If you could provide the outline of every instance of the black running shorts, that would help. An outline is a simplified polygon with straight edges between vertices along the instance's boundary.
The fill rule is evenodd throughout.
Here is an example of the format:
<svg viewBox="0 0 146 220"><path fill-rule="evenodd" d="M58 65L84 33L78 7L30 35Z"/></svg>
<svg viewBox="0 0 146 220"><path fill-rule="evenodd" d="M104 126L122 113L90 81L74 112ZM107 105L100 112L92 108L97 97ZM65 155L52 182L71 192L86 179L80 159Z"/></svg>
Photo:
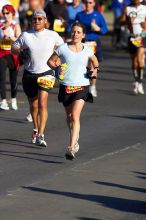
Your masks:
<svg viewBox="0 0 146 220"><path fill-rule="evenodd" d="M49 70L49 71L43 73L37 74L32 73L26 70L24 70L24 72L22 80L23 89L25 93L28 98L34 98L38 95L38 91L41 90L49 92L50 90L50 89L39 87L38 83L37 82L38 77L44 76L47 75L52 74L52 71Z"/></svg>
<svg viewBox="0 0 146 220"><path fill-rule="evenodd" d="M76 100L82 99L86 102L88 102L93 103L93 98L91 94L89 92L89 86L84 86L84 89L80 91L76 92L70 94L66 93L65 88L65 86L60 84L59 92L58 97L58 101L63 103L64 106L68 106L69 105Z"/></svg>

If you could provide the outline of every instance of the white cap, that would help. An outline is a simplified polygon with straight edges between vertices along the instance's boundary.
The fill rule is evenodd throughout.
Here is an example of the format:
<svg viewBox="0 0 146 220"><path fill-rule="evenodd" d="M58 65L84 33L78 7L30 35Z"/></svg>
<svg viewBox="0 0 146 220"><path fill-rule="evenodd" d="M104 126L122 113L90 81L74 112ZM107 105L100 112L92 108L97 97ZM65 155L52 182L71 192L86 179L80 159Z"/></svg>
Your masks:
<svg viewBox="0 0 146 220"><path fill-rule="evenodd" d="M33 17L40 16L46 18L46 14L44 10L40 8L40 9L35 10L33 14Z"/></svg>

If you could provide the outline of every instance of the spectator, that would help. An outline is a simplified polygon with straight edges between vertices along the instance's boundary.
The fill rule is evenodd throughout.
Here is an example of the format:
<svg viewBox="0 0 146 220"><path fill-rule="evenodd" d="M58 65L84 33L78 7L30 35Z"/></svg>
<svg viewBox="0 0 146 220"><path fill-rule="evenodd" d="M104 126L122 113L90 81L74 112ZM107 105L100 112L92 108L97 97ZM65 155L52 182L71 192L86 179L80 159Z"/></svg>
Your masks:
<svg viewBox="0 0 146 220"><path fill-rule="evenodd" d="M81 0L73 0L73 2L67 6L67 25L66 32L67 30L67 35L70 39L71 27L71 26L75 21L77 13L82 11L83 9L83 4L79 1Z"/></svg>
<svg viewBox="0 0 146 220"><path fill-rule="evenodd" d="M96 4L95 0L86 0L85 3L85 10L81 12L78 13L76 17L76 20L85 25L86 29L86 33L85 37L86 41L90 41L94 43L96 43L96 49L95 54L99 62L103 61L102 60L102 56L101 45L100 37L104 34L106 34L108 30L107 27L106 22L103 15L96 10L94 9ZM96 85L96 79L93 79L91 83L90 90L91 94L95 97L97 96Z"/></svg>
<svg viewBox="0 0 146 220"><path fill-rule="evenodd" d="M16 40L19 36L21 32L20 26L14 19L15 15L15 11L12 5L4 5L2 9L2 13L5 20L4 22L0 24L0 93L2 101L0 105L0 108L4 110L9 110L8 101L7 103L6 96L6 71L8 67L10 75L11 95L11 105L12 109L16 110L18 109L16 97L17 93L17 77L19 65L18 57L11 52L11 46L12 42Z"/></svg>
<svg viewBox="0 0 146 220"><path fill-rule="evenodd" d="M19 7L19 17L20 23L22 30L25 30L27 27L27 22L26 15L27 17L27 12L29 9L29 0L25 0L22 2L21 3Z"/></svg>
<svg viewBox="0 0 146 220"><path fill-rule="evenodd" d="M63 38L65 36L65 32L67 17L66 5L65 0L54 0L50 2L46 5L45 9L45 13L46 12L49 24L49 29L53 30L60 34Z"/></svg>

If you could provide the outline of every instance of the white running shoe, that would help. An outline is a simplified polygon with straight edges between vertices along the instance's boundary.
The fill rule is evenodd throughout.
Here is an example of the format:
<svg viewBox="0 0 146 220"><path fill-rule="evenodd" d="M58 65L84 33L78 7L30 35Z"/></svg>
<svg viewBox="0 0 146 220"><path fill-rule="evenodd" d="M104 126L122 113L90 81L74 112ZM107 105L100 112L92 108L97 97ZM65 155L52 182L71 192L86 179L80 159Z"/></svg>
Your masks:
<svg viewBox="0 0 146 220"><path fill-rule="evenodd" d="M74 153L77 153L79 150L79 145L78 141L75 145Z"/></svg>
<svg viewBox="0 0 146 220"><path fill-rule="evenodd" d="M47 147L47 144L45 140L44 139L44 135L42 134L43 135L39 134L36 136L36 145L44 147Z"/></svg>
<svg viewBox="0 0 146 220"><path fill-rule="evenodd" d="M17 99L16 98L12 98L11 101L11 108L16 111L17 109L18 111Z"/></svg>
<svg viewBox="0 0 146 220"><path fill-rule="evenodd" d="M97 97L97 93L96 86L95 85L91 85L89 88L89 92L91 93L93 97Z"/></svg>
<svg viewBox="0 0 146 220"><path fill-rule="evenodd" d="M9 107L6 99L4 99L1 101L0 108L0 109L5 110L9 110Z"/></svg>
<svg viewBox="0 0 146 220"><path fill-rule="evenodd" d="M33 129L32 138L31 136L31 141L34 145L36 142L36 138L38 134L38 130L37 129Z"/></svg>
<svg viewBox="0 0 146 220"><path fill-rule="evenodd" d="M134 84L134 88L133 91L136 96L138 93L138 91L139 83L137 82L132 83Z"/></svg>
<svg viewBox="0 0 146 220"><path fill-rule="evenodd" d="M32 113L28 113L27 117L26 115L26 120L29 122L33 122L33 120L31 114Z"/></svg>
<svg viewBox="0 0 146 220"><path fill-rule="evenodd" d="M73 160L75 158L75 154L79 151L79 144L78 141L75 145L74 150L70 151L71 150L67 149L65 156L67 160Z"/></svg>
<svg viewBox="0 0 146 220"><path fill-rule="evenodd" d="M139 83L138 88L138 93L142 95L144 95L144 91L142 83Z"/></svg>

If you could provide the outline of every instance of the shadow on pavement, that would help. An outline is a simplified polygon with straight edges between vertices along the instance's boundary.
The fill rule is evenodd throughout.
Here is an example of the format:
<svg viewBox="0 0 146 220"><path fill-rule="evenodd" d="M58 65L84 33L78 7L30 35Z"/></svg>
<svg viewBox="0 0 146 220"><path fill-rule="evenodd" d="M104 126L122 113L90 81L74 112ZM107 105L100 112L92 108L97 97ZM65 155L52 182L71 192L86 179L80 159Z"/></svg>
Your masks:
<svg viewBox="0 0 146 220"><path fill-rule="evenodd" d="M135 191L143 193L146 193L146 189L142 188L127 186L119 184L106 182L98 181L92 181L95 183L101 185L113 187L116 187L129 190Z"/></svg>
<svg viewBox="0 0 146 220"><path fill-rule="evenodd" d="M146 179L146 173L144 172L131 171L134 172L132 173L139 174L135 177L142 179Z"/></svg>
<svg viewBox="0 0 146 220"><path fill-rule="evenodd" d="M7 117L0 117L0 121L13 122L23 124L29 123L27 121L23 119L24 120L20 119L15 119ZM5 110L0 110L0 111L4 111Z"/></svg>
<svg viewBox="0 0 146 220"><path fill-rule="evenodd" d="M141 120L145 121L146 120L146 116L144 115L109 115L112 117L122 118L136 120Z"/></svg>
<svg viewBox="0 0 146 220"><path fill-rule="evenodd" d="M22 188L33 191L42 193L46 193L55 195L59 195L64 197L69 197L82 200L87 200L87 201L99 203L106 207L122 211L127 212L141 214L146 214L146 202L142 201L126 199L113 197L110 196L86 194L82 194L70 192L62 191L52 190L36 187L27 187L23 186Z"/></svg>
<svg viewBox="0 0 146 220"><path fill-rule="evenodd" d="M11 151L0 150L0 156L7 156L17 158L30 160L39 161L45 163L59 164L63 164L64 162L50 160L46 160L38 158L30 157L24 155L26 155L30 154L26 152L26 153L17 152ZM52 155L46 155L44 156L52 157ZM23 155L18 155L18 154L22 154ZM53 157L55 157L54 154ZM42 156L41 154L40 156ZM62 156L61 158L63 158Z"/></svg>
<svg viewBox="0 0 146 220"><path fill-rule="evenodd" d="M38 149L43 149L38 146L32 146L32 143L30 146L30 142L28 142L20 140L16 139L18 140L14 139L15 140L11 139L0 139L0 143L9 145L14 146L19 146L27 148Z"/></svg>
<svg viewBox="0 0 146 220"><path fill-rule="evenodd" d="M77 219L84 220L102 220L100 219L94 218L82 217L77 217Z"/></svg>

